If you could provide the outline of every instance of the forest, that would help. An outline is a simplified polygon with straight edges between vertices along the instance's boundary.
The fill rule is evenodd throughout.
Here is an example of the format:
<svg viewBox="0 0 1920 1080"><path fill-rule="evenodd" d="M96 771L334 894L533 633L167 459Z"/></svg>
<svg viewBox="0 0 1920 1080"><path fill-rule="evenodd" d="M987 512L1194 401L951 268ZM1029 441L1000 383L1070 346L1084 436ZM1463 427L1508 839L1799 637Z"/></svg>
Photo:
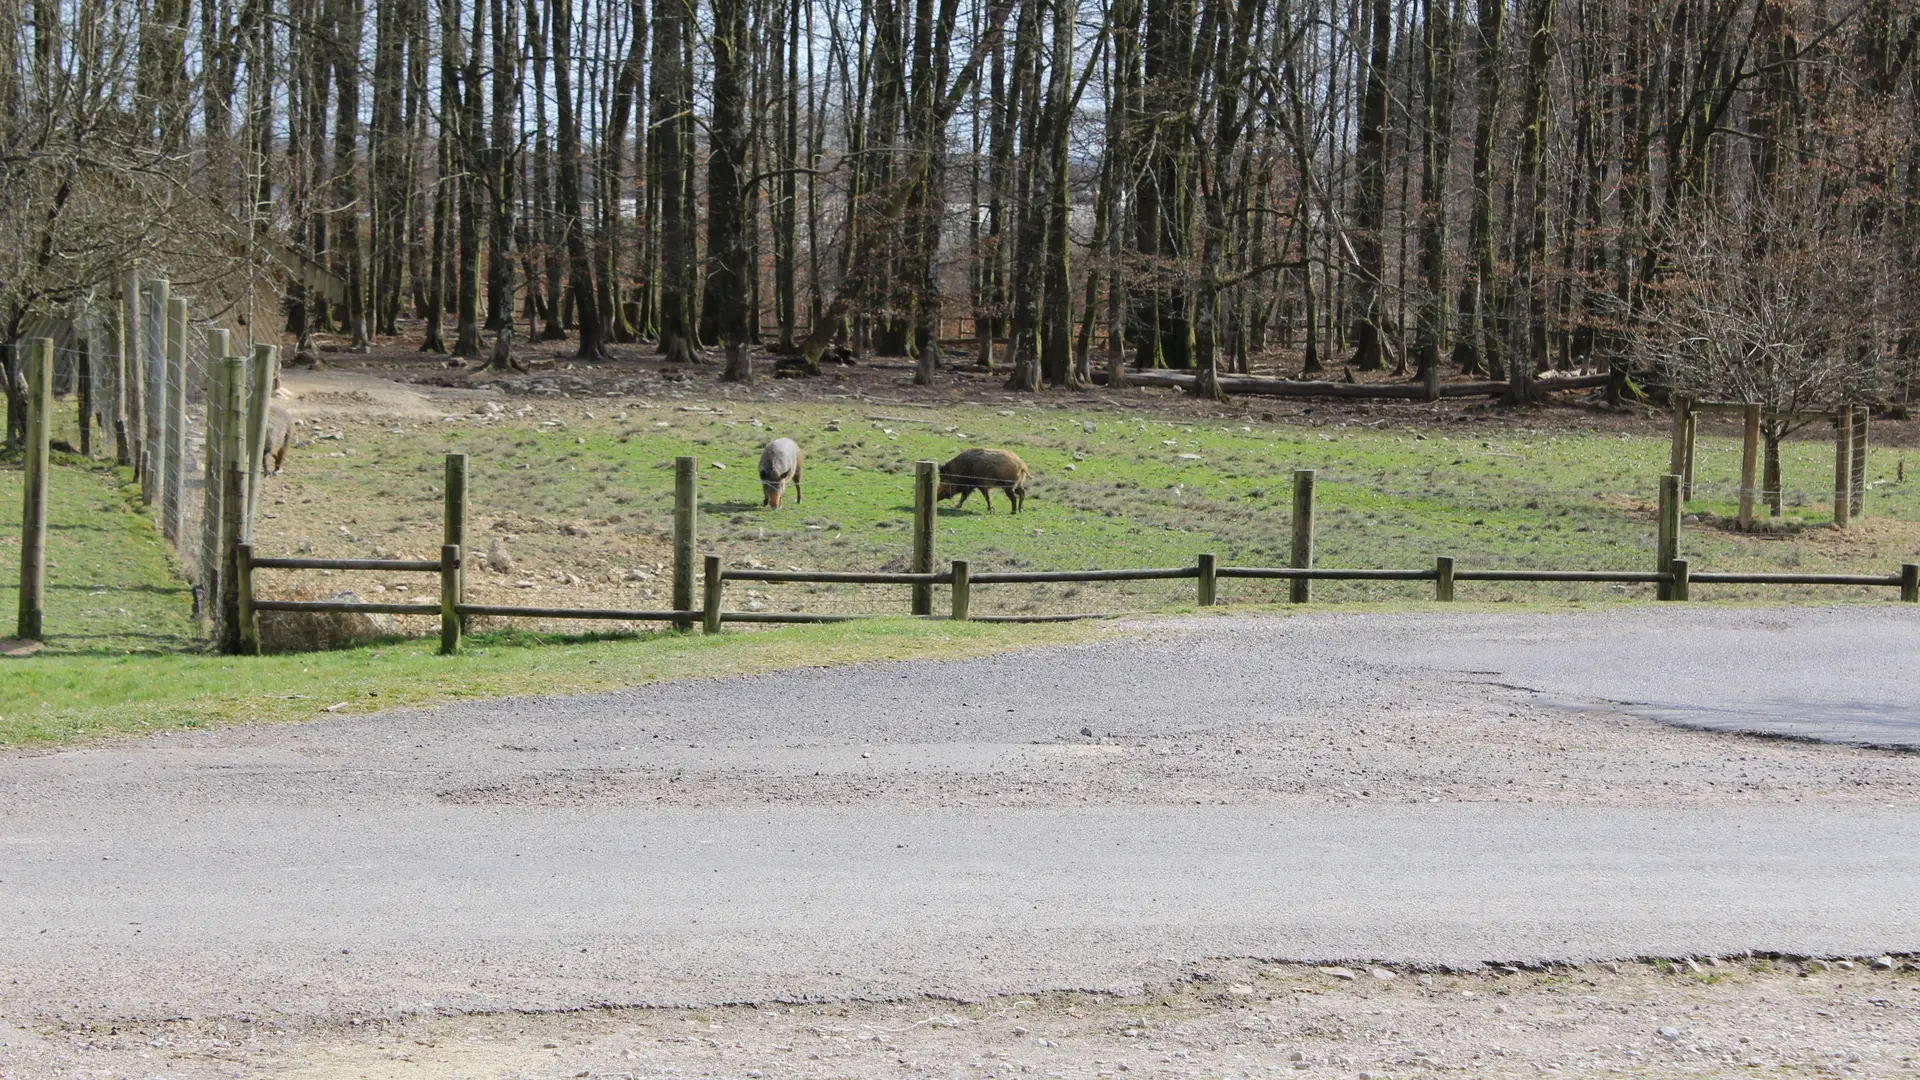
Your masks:
<svg viewBox="0 0 1920 1080"><path fill-rule="evenodd" d="M1920 343L1920 13L1898 0L558 0L20 0L0 7L0 344L14 343L32 317L100 303L135 262L210 294L239 267L278 290L295 344L333 333L350 347L401 336L424 351L511 364L513 336L569 341L583 360L641 341L676 363L720 351L719 377L747 381L770 352L813 372L827 351L913 357L922 382L949 365L1001 372L1016 390L1123 383L1141 368L1191 369L1197 393L1267 357L1291 371L1501 379L1518 402L1540 372L1611 369L1693 393L1791 411L1848 402L1905 403ZM323 296L302 265L345 285Z"/></svg>

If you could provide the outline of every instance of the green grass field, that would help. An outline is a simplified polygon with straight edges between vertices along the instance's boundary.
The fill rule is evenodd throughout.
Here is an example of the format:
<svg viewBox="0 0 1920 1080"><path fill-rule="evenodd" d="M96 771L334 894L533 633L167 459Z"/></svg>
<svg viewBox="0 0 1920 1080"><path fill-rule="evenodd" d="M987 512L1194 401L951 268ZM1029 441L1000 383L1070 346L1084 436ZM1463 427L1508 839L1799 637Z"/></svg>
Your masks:
<svg viewBox="0 0 1920 1080"><path fill-rule="evenodd" d="M49 476L49 516L45 626L49 651L72 655L172 654L197 648L202 635L193 618L190 587L176 575L167 550L148 517L138 512L138 492L118 470L57 454ZM0 579L0 636L11 636L19 601L18 580L23 475L16 460L0 467Z"/></svg>
<svg viewBox="0 0 1920 1080"><path fill-rule="evenodd" d="M1283 565L1289 545L1291 476L1296 467L1318 470L1317 559L1325 567L1425 567L1438 555L1453 555L1461 568L1643 569L1652 567L1657 480L1669 453L1663 436L1610 434L1497 435L1437 428L1414 433L1353 426L1302 427L1169 421L1100 411L963 407L929 411L864 404L753 403L709 412L608 407L595 418L540 408L518 421L459 420L394 434L375 425L346 430L337 446L364 466L303 479L339 500L365 497L371 471L425 515L434 515L441 453L461 449L472 457L471 513L480 520L508 511L549 522L610 522L623 531L664 535L670 527L671 460L690 453L701 458L701 543L736 564L835 569L905 568L910 544L912 462L945 459L969 445L1000 446L1019 452L1037 474L1031 499L1017 519L972 499L963 510L943 509L936 542L940 559L967 557L975 570L1072 569L1189 565L1200 552L1214 552L1225 565ZM1809 526L1797 535L1755 538L1708 525L1686 528L1681 547L1696 569L1892 570L1920 555L1920 483L1893 483L1902 450L1875 449L1868 463L1870 521L1843 537L1829 529L1831 445L1796 440L1786 446L1787 517ZM1064 589L1047 598L984 588L974 598L979 612L1151 606L1187 599L1191 585ZM762 443L779 434L796 438L807 451L806 501L777 512L762 510L755 466ZM1697 495L1688 512L1732 515L1737 482L1737 439L1707 434L1700 439ZM1472 585L1474 599L1640 597L1643 588ZM1416 597L1418 584L1358 583L1318 586L1327 599ZM1223 586L1223 601L1272 599L1273 586ZM343 555L365 551L315 529L314 550ZM1785 593L1721 587L1711 595L1757 599Z"/></svg>
<svg viewBox="0 0 1920 1080"><path fill-rule="evenodd" d="M437 541L441 454L458 449L472 456L471 512L480 542L500 519L559 535L558 523L583 521L655 543L669 531L673 457L701 458L701 544L734 564L835 569L906 567L913 463L981 444L1017 450L1037 474L1027 511L1016 518L975 500L938 518L939 558L969 557L975 569L1182 566L1210 550L1225 564L1280 565L1287 558L1292 470L1318 469L1318 562L1324 566L1429 566L1434 555L1453 554L1461 567L1651 568L1655 483L1668 455L1663 437L1601 433L1491 435L1461 427L1392 432L1336 422L1323 427L1183 422L1097 410L961 407L933 411L853 402L643 408L631 403L541 406L520 419L348 424L294 451L299 495L274 506L280 532L321 555L431 555L385 537L350 535L340 524L379 507ZM1012 627L895 621L732 634L565 638L522 632L476 636L460 658L435 657L430 641L398 641L338 653L247 659L207 656L188 593L121 473L65 458L54 470L47 652L0 667L0 745L60 742L92 734L314 715L484 696L600 690L658 680L906 656L965 655L1098 633L1086 627ZM1869 460L1869 518L1844 535L1827 527L1831 447L1798 441L1787 448L1788 516L1806 523L1799 533L1761 539L1702 524L1686 528L1681 547L1696 569L1890 570L1920 557L1920 484L1896 483L1902 450L1877 448ZM974 612L1168 609L1192 604L1191 581L1122 586L977 587ZM1462 603L1575 605L1651 597L1650 586L1461 584ZM755 466L760 445L777 434L797 438L808 453L806 501L776 512L761 509ZM769 609L903 611L902 590L783 586L765 590ZM1699 497L1688 511L1731 515L1738 449L1734 439L1704 434L1699 444ZM1892 590L1696 587L1695 599L1888 601ZM1316 600L1419 602L1432 587L1423 583L1318 583ZM0 464L0 564L17 562L21 473ZM1266 603L1281 595L1270 583L1222 582L1222 603ZM10 622L18 596L12 571L0 575L0 611Z"/></svg>

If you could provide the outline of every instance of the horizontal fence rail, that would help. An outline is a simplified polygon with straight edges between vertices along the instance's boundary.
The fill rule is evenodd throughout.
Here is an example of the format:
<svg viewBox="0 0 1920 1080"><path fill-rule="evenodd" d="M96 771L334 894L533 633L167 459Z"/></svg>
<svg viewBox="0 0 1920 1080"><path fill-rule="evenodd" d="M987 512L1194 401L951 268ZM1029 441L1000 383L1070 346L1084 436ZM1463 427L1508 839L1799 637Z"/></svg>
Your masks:
<svg viewBox="0 0 1920 1080"><path fill-rule="evenodd" d="M843 571L786 571L755 569L724 569L721 580L730 581L781 583L833 583L922 585L951 584L951 573L875 572Z"/></svg>
<svg viewBox="0 0 1920 1080"><path fill-rule="evenodd" d="M675 622L699 617L700 611L553 608L523 606L472 604L461 602L454 606L455 613L462 616L485 616L569 620L586 620L648 622ZM439 608L436 604L433 610L438 614Z"/></svg>
<svg viewBox="0 0 1920 1080"><path fill-rule="evenodd" d="M440 605L427 603L272 600L255 599L251 606L255 612L294 612L348 614L438 615L442 612Z"/></svg>
<svg viewBox="0 0 1920 1080"><path fill-rule="evenodd" d="M252 557L251 562L252 567L266 569L364 570L370 571L438 573L442 567L438 561L414 560L261 557Z"/></svg>
<svg viewBox="0 0 1920 1080"><path fill-rule="evenodd" d="M1224 578L1295 580L1434 580L1438 574L1437 570L1401 569L1379 569L1222 567L1217 570L1217 576Z"/></svg>
<svg viewBox="0 0 1920 1080"><path fill-rule="evenodd" d="M971 582L978 584L1105 582L1196 578L1202 573L1198 567L1177 567L1127 570L982 572L969 575Z"/></svg>
<svg viewBox="0 0 1920 1080"><path fill-rule="evenodd" d="M1691 574L1692 581L1704 583L1749 584L1842 585L1901 587L1904 582L1903 575L1832 574L1719 572L1698 571Z"/></svg>

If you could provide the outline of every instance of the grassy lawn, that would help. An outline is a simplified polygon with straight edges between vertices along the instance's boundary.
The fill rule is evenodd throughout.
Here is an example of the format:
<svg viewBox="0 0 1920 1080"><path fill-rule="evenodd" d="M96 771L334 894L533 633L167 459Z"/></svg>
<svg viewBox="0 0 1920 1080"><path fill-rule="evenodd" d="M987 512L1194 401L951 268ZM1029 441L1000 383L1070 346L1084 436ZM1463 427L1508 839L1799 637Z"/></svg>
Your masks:
<svg viewBox="0 0 1920 1080"><path fill-rule="evenodd" d="M390 429L378 423L342 427L340 437L297 452L341 457L352 468L301 468L294 508L273 529L286 547L345 556L381 546L429 558L437 541L440 455L450 449L469 453L476 546L498 533L541 536L538 557L565 565L569 542L553 538L574 523L657 546L670 530L671 459L691 453L701 458L701 544L740 566L905 569L910 543L912 463L980 444L1015 449L1037 474L1025 514L1009 517L1001 500L990 514L977 497L938 518L938 558L969 558L975 570L1191 565L1197 553L1214 551L1224 565L1278 565L1287 561L1292 470L1318 469L1317 554L1321 566L1414 567L1451 554L1461 568L1651 569L1657 480L1669 453L1663 436L1602 433L1491 435L1466 429L1379 430L1354 417L1322 427L1176 421L1096 409L955 407L936 411L865 403L710 402L701 406L602 401L529 403L523 416L467 417ZM1746 536L1705 523L1685 528L1681 547L1696 569L1889 571L1920 556L1920 484L1893 481L1903 450L1874 448L1868 467L1870 519L1843 536L1828 528L1831 445L1807 440L1786 444L1787 517L1807 524L1803 532L1779 537ZM976 612L1149 608L1192 600L1190 582L1131 586L976 589ZM797 439L807 452L806 500L776 513L761 509L755 466L763 442L781 434ZM1736 437L1703 432L1692 513L1732 514L1738 471ZM787 586L764 589L770 609L900 610L898 595L855 587ZM392 526L393 540L341 536L324 511L300 517L297 506L364 506L378 489L416 520ZM1650 587L1469 584L1462 600L1607 599L1650 595ZM1414 598L1428 587L1406 583L1323 583L1316 590L1326 599ZM1860 593L1793 593L1722 586L1702 591L1710 598L1846 597ZM1235 582L1222 585L1222 602L1262 602L1279 595L1274 585Z"/></svg>
<svg viewBox="0 0 1920 1080"><path fill-rule="evenodd" d="M126 475L108 467L57 454L49 476L49 515L45 624L48 652L66 655L112 656L173 653L196 648L202 636L193 618L191 589L174 573L168 552L149 519L134 510L139 496ZM11 636L19 603L18 582L23 475L16 459L0 465L0 636ZM0 668L7 684L16 680L19 668Z"/></svg>

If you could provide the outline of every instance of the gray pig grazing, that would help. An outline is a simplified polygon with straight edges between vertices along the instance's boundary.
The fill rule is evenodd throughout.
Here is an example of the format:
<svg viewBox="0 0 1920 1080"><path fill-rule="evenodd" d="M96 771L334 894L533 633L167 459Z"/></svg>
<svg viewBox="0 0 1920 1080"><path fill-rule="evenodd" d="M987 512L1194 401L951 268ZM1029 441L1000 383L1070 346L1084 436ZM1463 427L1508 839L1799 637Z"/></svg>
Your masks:
<svg viewBox="0 0 1920 1080"><path fill-rule="evenodd" d="M269 474L276 474L282 469L291 442L292 416L279 404L271 404L269 408L265 450L264 471Z"/></svg>
<svg viewBox="0 0 1920 1080"><path fill-rule="evenodd" d="M804 455L795 441L788 438L778 438L767 444L760 458L759 472L763 485L764 505L776 509L780 507L785 486L791 480L796 493L796 502L804 501L801 483Z"/></svg>
<svg viewBox="0 0 1920 1080"><path fill-rule="evenodd" d="M1019 513L1027 494L1030 471L1018 456L1006 450L975 448L963 452L940 467L937 500L944 500L958 493L957 509L964 504L968 495L975 491L981 492L991 510L991 489L998 488L1006 490L1013 514Z"/></svg>

